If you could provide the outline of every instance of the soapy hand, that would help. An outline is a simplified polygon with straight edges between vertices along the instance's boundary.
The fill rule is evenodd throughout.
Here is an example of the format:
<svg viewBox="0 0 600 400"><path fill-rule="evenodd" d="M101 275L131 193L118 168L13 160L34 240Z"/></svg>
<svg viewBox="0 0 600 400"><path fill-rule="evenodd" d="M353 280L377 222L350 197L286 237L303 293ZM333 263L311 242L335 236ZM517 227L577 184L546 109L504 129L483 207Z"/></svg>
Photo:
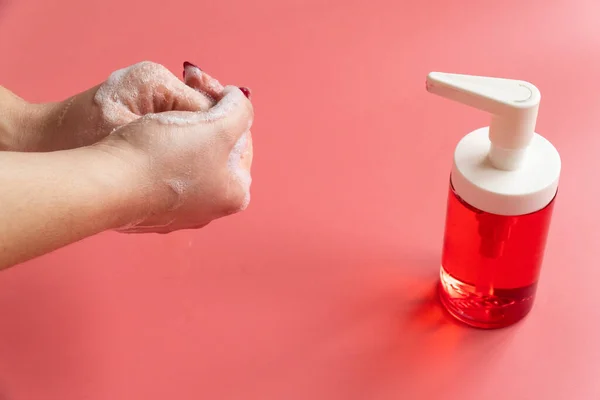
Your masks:
<svg viewBox="0 0 600 400"><path fill-rule="evenodd" d="M54 151L82 147L98 142L117 128L141 117L146 114L173 110L186 111L206 111L218 101L222 95L223 87L219 82L192 64L185 62L184 67L185 84L162 65L151 62L142 62L115 72L103 83L61 102L47 104L37 108L36 116L42 129L32 130L29 137L20 138L22 146L16 151Z"/></svg>
<svg viewBox="0 0 600 400"><path fill-rule="evenodd" d="M104 83L60 103L31 104L0 86L0 166L0 185L7 190L0 191L0 241L4 249L0 252L0 269L14 265L107 230L136 233L147 232L167 233L177 230L203 227L213 220L246 209L250 199L252 144L250 129L254 118L249 89L223 85L190 63L184 64L184 83L159 64L145 62L114 72Z"/></svg>
<svg viewBox="0 0 600 400"><path fill-rule="evenodd" d="M139 202L135 207L139 212L130 223L118 231L136 233L151 232L166 233L176 230L203 227L213 220L245 209L249 203L250 171L252 156L250 129L253 118L253 107L240 88L229 86L223 89L221 99L207 111L188 112L184 111L170 111L149 114L117 129L104 140L94 146L122 161L126 168L136 171L134 175L143 177L131 190L139 193Z"/></svg>
<svg viewBox="0 0 600 400"><path fill-rule="evenodd" d="M253 120L253 109L249 89L223 85L191 63L184 63L184 82L179 79L163 66L152 62L142 62L112 73L104 83L60 103L27 106L21 99L14 100L20 110L30 110L28 119L21 117L16 120L34 121L37 129L16 129L20 133L19 140L4 140L19 146L7 146L9 150L31 152L53 152L91 146L120 161L119 168L124 168L124 175L134 177L127 184L119 183L119 190L135 194L127 198L133 202L125 219L127 225L118 229L122 232L170 232L175 230L202 227L217 218L246 209L250 198L252 143L250 131Z"/></svg>
<svg viewBox="0 0 600 400"><path fill-rule="evenodd" d="M214 219L245 209L249 202L251 177L252 145L250 129L254 115L247 88L225 87L192 63L184 62L184 83L163 66L152 62L142 62L112 73L106 82L55 106L47 123L51 128L45 135L40 147L47 151L80 147L96 143L97 147L121 158L127 167L134 168L143 176L142 185L136 192L145 197L136 204L131 223L118 230L122 232L170 232L175 230L202 227Z"/></svg>
<svg viewBox="0 0 600 400"><path fill-rule="evenodd" d="M243 210L248 206L250 198L252 144L250 130L254 115L247 88L224 87L216 80L191 63L184 63L184 83L161 65L150 62L143 62L112 73L106 82L62 103L55 115L56 134L42 146L53 150L73 148L97 143L100 148L122 158L125 163L143 175L143 185L137 192L146 196L137 205L132 222L118 231L125 232L152 232L167 233L175 230L202 227L217 218Z"/></svg>

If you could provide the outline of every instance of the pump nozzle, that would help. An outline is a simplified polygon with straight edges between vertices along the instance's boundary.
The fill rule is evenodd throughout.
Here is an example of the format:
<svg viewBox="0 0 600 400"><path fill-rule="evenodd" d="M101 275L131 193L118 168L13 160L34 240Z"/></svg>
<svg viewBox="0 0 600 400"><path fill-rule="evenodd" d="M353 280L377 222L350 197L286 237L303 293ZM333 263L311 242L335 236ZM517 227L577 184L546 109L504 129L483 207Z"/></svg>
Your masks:
<svg viewBox="0 0 600 400"><path fill-rule="evenodd" d="M518 168L525 156L526 150L533 137L541 95L538 89L530 83L522 81L498 78L432 72L427 77L427 90L432 93L490 113L492 117L489 129L489 138L491 142L489 157L493 167L504 170L514 170Z"/></svg>

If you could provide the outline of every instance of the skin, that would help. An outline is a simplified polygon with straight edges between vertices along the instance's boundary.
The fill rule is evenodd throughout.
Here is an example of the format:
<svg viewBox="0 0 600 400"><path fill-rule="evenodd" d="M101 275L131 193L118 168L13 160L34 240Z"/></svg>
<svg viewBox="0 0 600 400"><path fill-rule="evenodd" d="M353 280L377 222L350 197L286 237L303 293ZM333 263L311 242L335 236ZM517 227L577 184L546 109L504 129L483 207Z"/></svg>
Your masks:
<svg viewBox="0 0 600 400"><path fill-rule="evenodd" d="M194 66L186 66L185 84L159 64L141 63L126 70L126 84L103 83L62 102L49 104L30 104L0 86L0 166L0 205L0 270L106 230L115 230L128 233L166 233L183 229L198 229L217 219L240 211L246 207L248 185L237 178L236 169L251 171L252 145L249 130L253 120L253 105L239 88L232 86L224 87ZM237 142L245 134L248 140L237 166L228 165L228 159ZM125 89L125 85L136 88L135 96ZM98 91L111 94L99 101ZM120 100L107 103L106 98Z"/></svg>

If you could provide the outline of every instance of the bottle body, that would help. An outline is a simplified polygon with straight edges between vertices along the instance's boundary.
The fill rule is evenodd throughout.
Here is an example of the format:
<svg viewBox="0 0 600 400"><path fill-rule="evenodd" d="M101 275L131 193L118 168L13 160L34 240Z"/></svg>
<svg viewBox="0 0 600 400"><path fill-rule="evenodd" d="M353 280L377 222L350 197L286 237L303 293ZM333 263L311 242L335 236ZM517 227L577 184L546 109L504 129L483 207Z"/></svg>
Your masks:
<svg viewBox="0 0 600 400"><path fill-rule="evenodd" d="M533 305L554 205L554 198L541 210L528 214L516 216L507 216L492 214L476 209L461 199L450 181L440 276L439 294L442 304L457 319L471 326L488 329L505 327L518 321L528 314Z"/></svg>

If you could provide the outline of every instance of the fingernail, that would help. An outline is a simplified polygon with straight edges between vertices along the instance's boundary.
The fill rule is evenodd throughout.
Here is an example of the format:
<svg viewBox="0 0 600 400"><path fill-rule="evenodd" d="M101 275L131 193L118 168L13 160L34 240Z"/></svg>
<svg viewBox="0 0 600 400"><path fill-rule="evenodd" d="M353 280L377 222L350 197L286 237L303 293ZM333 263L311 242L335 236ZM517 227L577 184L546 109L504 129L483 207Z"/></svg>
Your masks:
<svg viewBox="0 0 600 400"><path fill-rule="evenodd" d="M249 88L245 87L239 87L239 89L243 92L245 96L249 99L251 98L251 90Z"/></svg>
<svg viewBox="0 0 600 400"><path fill-rule="evenodd" d="M184 70L187 67L193 67L198 69L201 70L201 68L194 64L190 62L186 61L183 64Z"/></svg>

